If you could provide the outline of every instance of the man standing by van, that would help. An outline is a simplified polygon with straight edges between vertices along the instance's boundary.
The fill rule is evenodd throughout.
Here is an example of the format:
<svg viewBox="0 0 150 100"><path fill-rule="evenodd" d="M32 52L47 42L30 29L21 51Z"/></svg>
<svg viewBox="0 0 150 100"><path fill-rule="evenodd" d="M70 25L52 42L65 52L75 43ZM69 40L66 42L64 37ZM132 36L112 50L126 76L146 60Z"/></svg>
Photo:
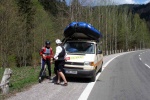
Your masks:
<svg viewBox="0 0 150 100"><path fill-rule="evenodd" d="M51 42L47 41L45 42L45 46L41 48L43 49L40 51L41 58L42 56L41 63L41 69L39 77L39 83L41 83L41 78L44 72L44 69L46 63L48 68L49 74L48 78L51 79L51 65L50 61L52 57L53 59L53 52L51 46L50 48L50 43Z"/></svg>
<svg viewBox="0 0 150 100"><path fill-rule="evenodd" d="M54 57L55 63L55 67L57 71L58 77L56 84L59 85L60 83L60 77L63 79L64 83L63 85L66 86L68 85L68 83L66 79L64 74L63 73L63 69L65 62L66 51L65 50L63 46L61 44L63 43L59 40L61 39L56 39L56 43L57 47L56 48L56 52Z"/></svg>

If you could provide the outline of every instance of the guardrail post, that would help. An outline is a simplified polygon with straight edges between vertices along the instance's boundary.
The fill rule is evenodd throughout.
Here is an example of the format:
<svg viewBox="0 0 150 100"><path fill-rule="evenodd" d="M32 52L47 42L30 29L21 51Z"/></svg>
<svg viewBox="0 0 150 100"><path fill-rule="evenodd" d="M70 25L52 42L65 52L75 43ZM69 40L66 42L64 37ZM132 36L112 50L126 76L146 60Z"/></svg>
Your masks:
<svg viewBox="0 0 150 100"><path fill-rule="evenodd" d="M4 72L0 86L1 90L2 88L2 93L5 94L7 94L9 91L9 80L11 76L12 72L13 71L9 68L6 68Z"/></svg>

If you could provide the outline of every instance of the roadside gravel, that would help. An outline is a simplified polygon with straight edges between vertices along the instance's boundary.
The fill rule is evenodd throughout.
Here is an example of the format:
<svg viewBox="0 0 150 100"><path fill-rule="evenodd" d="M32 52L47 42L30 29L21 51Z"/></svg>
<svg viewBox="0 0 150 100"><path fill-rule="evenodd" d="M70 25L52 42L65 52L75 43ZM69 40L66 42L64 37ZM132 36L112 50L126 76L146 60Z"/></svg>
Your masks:
<svg viewBox="0 0 150 100"><path fill-rule="evenodd" d="M89 82L88 81L90 80L85 79L75 78L72 78L68 79L68 86L56 85L50 81L49 80L45 80L41 83L40 84L38 83L30 88L30 89L27 90L19 93L17 93L13 96L7 99L8 100L77 100L83 91L86 87ZM114 55L105 56L103 60L105 65L108 60L117 55L118 54L114 54Z"/></svg>

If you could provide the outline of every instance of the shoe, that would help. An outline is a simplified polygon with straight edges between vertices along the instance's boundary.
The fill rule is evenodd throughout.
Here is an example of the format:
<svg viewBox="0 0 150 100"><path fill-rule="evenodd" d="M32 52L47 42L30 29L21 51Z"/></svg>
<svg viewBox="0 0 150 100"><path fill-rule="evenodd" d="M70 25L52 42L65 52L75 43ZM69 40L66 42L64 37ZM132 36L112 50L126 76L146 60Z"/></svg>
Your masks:
<svg viewBox="0 0 150 100"><path fill-rule="evenodd" d="M55 82L57 83L53 83L56 85L60 85L60 82Z"/></svg>
<svg viewBox="0 0 150 100"><path fill-rule="evenodd" d="M39 83L41 83L41 77L39 77Z"/></svg>
<svg viewBox="0 0 150 100"><path fill-rule="evenodd" d="M62 84L62 86L67 86L68 84L69 83L66 83Z"/></svg>
<svg viewBox="0 0 150 100"><path fill-rule="evenodd" d="M51 76L48 76L48 79L51 80L52 80Z"/></svg>

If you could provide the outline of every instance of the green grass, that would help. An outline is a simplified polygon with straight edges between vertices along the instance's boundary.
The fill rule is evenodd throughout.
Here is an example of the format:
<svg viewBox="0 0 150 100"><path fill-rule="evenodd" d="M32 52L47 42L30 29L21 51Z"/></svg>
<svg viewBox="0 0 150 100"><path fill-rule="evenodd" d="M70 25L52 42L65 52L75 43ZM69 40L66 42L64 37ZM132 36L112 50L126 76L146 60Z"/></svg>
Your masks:
<svg viewBox="0 0 150 100"><path fill-rule="evenodd" d="M1 80L3 75L4 69L2 68L0 68L0 82Z"/></svg>
<svg viewBox="0 0 150 100"><path fill-rule="evenodd" d="M10 80L12 86L10 87L10 91L20 91L25 87L29 85L33 85L32 84L37 82L39 72L40 68L38 67L35 68L31 67L22 67L20 68L14 68L13 69L12 68L13 72L12 76Z"/></svg>
<svg viewBox="0 0 150 100"><path fill-rule="evenodd" d="M12 71L13 71L12 75L10 79L10 94L17 93L15 92L20 92L37 83L38 83L38 78L40 70L40 66L35 67L35 68L29 66L27 67L19 67L21 68L15 67L11 67ZM0 68L0 80L1 80L3 75L4 69L2 68ZM52 69L51 67L52 71L52 76L54 72L53 68L54 70L54 66L52 63ZM4 97L2 96L0 92L0 100Z"/></svg>

